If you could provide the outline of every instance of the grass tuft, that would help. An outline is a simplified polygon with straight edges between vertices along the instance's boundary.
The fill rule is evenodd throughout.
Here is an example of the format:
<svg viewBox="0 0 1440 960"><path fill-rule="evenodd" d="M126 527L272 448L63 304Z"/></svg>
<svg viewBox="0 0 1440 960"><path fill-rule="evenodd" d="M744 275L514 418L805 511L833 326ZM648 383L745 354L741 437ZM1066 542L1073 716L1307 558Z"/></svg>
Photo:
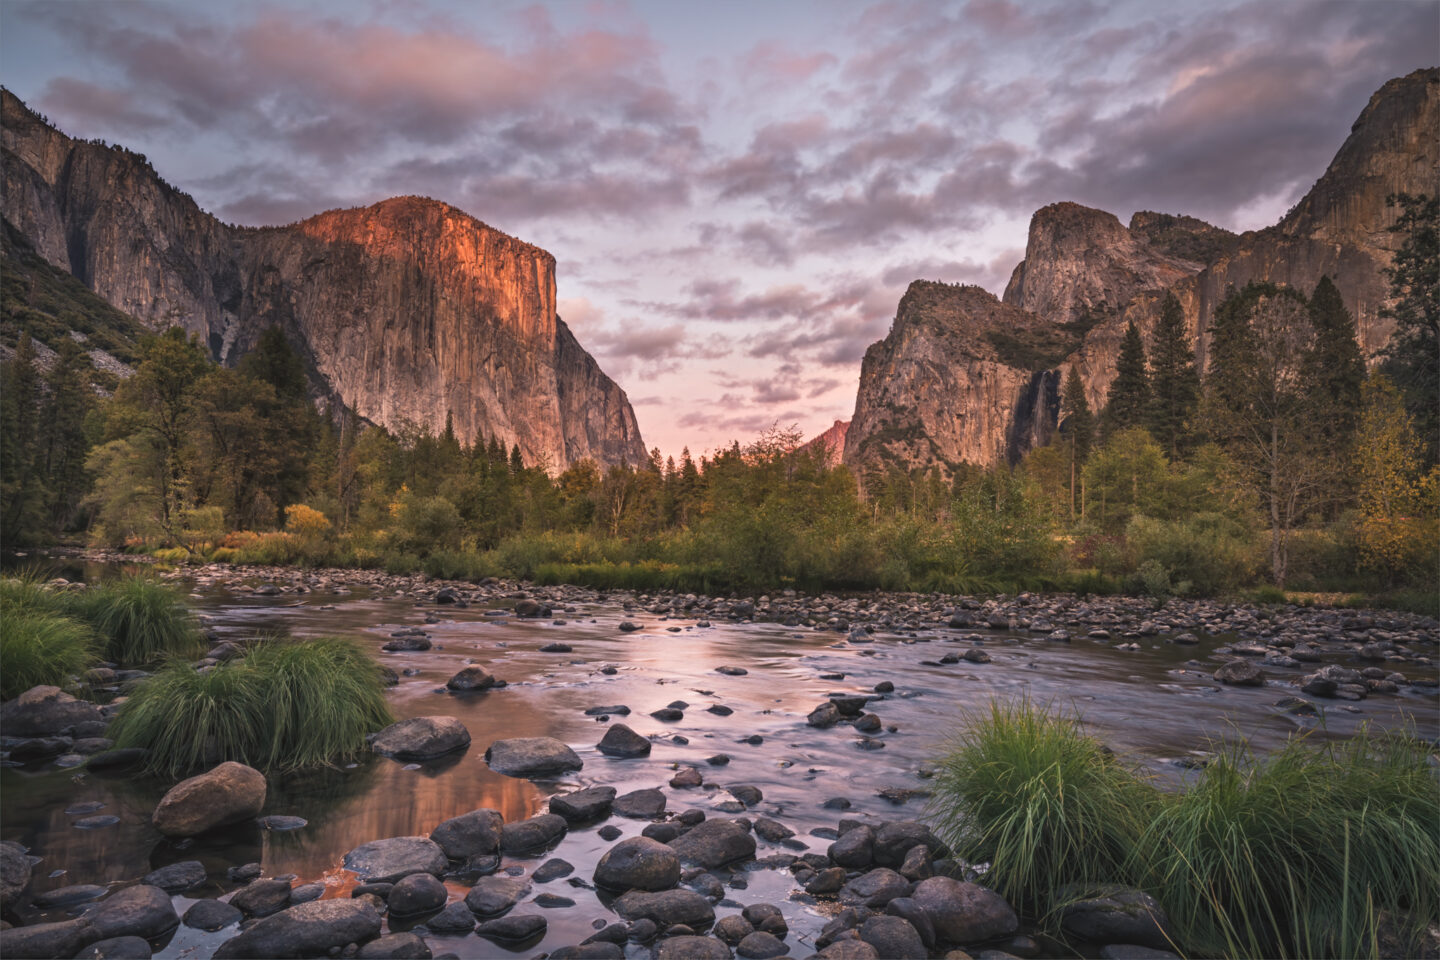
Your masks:
<svg viewBox="0 0 1440 960"><path fill-rule="evenodd" d="M92 632L86 625L69 618L34 608L12 608L6 605L0 613L0 699L9 700L37 685L64 686L68 678L88 668L96 659L96 643Z"/></svg>
<svg viewBox="0 0 1440 960"><path fill-rule="evenodd" d="M183 663L172 663L138 688L123 706L110 731L118 746L148 748L150 771L174 778L225 760L235 760L265 771L288 771L352 759L364 751L366 735L394 722L385 699L380 669L355 643L335 637L301 641L269 640L258 645L243 659L224 662L202 673Z"/></svg>
<svg viewBox="0 0 1440 960"><path fill-rule="evenodd" d="M118 578L79 592L59 594L60 602L65 611L92 625L104 644L104 657L117 663L137 666L155 663L168 657L197 657L205 651L204 639L193 616L184 605L178 591L150 578L136 576Z"/></svg>

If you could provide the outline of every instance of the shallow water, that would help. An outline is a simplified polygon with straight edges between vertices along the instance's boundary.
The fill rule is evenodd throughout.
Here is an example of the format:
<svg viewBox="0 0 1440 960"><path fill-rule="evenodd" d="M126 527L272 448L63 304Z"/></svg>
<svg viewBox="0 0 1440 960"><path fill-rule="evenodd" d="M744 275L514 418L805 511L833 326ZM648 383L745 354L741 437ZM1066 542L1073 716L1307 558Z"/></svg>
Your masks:
<svg viewBox="0 0 1440 960"><path fill-rule="evenodd" d="M171 861L200 859L210 872L209 887L175 899L182 914L193 898L227 894L226 867L259 860L266 876L294 874L300 882L323 881L329 896L347 896L355 877L342 867L344 852L373 839L429 833L440 821L479 807L497 808L509 822L542 812L548 795L592 785L663 788L672 813L694 807L716 816L729 784L754 784L765 797L749 814L779 818L813 851L823 852L831 840L808 834L841 818L908 819L924 815L923 794L898 805L878 795L884 789L927 791L921 772L960 727L964 711L985 708L993 697L1025 696L1081 712L1094 732L1171 783L1188 775L1175 761L1205 750L1211 740L1239 730L1261 749L1273 748L1302 724L1273 705L1294 690L1274 682L1263 688L1224 687L1213 682L1211 652L1227 638L1203 638L1199 646L1179 646L1148 637L1137 652L1080 638L1069 644L1002 632L940 629L909 635L877 633L874 643L854 645L838 634L767 624L721 624L706 628L604 603L559 612L565 625L359 594L258 597L203 587L193 601L220 634L355 635L397 673L413 669L389 695L396 716L447 715L462 719L474 738L468 752L418 766L372 756L346 768L272 780L264 813L303 816L309 825L292 832L265 831L253 824L193 845L164 840L147 822L167 784L41 766L0 770L4 809L0 839L20 841L38 858L32 893L80 883L124 885ZM572 898L576 907L545 910L523 901L515 912L542 913L550 923L544 939L513 950L477 938L429 937L433 951L470 956L533 955L581 940L614 916L597 893L560 879L532 889ZM754 902L777 902L786 914L797 956L826 920L827 905L811 902L784 871L751 867L731 877L731 897L717 917ZM570 744L584 760L584 769L558 782L536 783L494 774L482 760L494 739L551 736ZM1386 727L1412 721L1421 735L1435 737L1440 724L1434 687L1328 707L1319 736L1345 736L1366 720ZM819 730L805 726L805 715L831 692L868 693L884 679L897 690L868 707L897 731L874 734L885 748L864 751L850 726ZM528 873L551 855L576 864L572 877L588 881L606 844L595 831L606 822L636 836L647 822L615 818L572 832L550 853L504 861ZM594 749L607 725L583 714L590 706L628 704L627 724L656 742L649 758L614 761ZM443 692L444 681L473 659L510 684L503 689L458 696ZM205 957L234 930L205 934L182 927L156 957ZM386 653L379 649L393 630L424 625L436 646L426 652ZM932 662L970 646L978 633L993 663L941 665ZM674 790L667 785L679 765L696 765L708 783L700 789ZM663 724L647 714L678 699L688 703L683 720ZM97 814L119 816L118 824L81 830L73 822ZM569 654L539 653L537 647L561 639L575 649ZM732 678L715 672L720 665L744 666L749 675ZM757 856L798 851L760 841ZM852 801L848 811L821 809L834 796ZM732 758L727 766L710 766L705 759L723 752ZM618 632L624 618L643 625L641 633ZM713 703L734 709L728 717L706 712ZM753 734L765 738L760 746L739 742ZM428 611L446 622L423 625ZM1271 677L1301 672L1266 668ZM468 888L450 884L456 898Z"/></svg>

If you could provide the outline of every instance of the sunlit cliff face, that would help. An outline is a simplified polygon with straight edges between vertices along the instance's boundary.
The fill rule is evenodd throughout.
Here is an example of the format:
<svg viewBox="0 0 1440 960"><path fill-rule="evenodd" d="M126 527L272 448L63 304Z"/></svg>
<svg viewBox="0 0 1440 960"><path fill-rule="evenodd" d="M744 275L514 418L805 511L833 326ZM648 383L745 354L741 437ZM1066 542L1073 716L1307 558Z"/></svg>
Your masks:
<svg viewBox="0 0 1440 960"><path fill-rule="evenodd" d="M1137 208L1191 214L1237 231L1272 224L1315 180L1375 88L1433 60L1440 13L1433 4L1231 2L1220 5L1020 3L999 0L683 7L658 2L473 6L442 2L362 7L320 0L300 9L87 3L6 5L0 37L0 80L69 133L120 142L147 155L158 172L229 222L273 225L404 194L433 196L556 255L557 311L635 402L644 437L667 453L714 449L779 421L812 436L852 412L861 356L887 333L901 294L915 278L977 284L999 295L1024 250L1031 211L1071 200L1128 218Z"/></svg>

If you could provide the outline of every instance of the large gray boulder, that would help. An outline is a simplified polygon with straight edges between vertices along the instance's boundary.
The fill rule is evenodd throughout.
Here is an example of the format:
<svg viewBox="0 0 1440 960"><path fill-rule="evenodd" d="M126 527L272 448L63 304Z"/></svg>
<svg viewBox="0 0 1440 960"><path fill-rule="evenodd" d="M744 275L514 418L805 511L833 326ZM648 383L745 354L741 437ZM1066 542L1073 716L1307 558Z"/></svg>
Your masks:
<svg viewBox="0 0 1440 960"><path fill-rule="evenodd" d="M651 742L638 734L623 723L615 723L609 727L596 747L604 755L620 758L632 758L650 755L652 747Z"/></svg>
<svg viewBox="0 0 1440 960"><path fill-rule="evenodd" d="M153 812L152 823L162 833L170 837L194 836L215 828L255 817L263 808L266 796L266 782L263 774L251 767L233 761L223 763L209 771L181 782L167 792Z"/></svg>
<svg viewBox="0 0 1440 960"><path fill-rule="evenodd" d="M909 881L895 871L885 867L877 867L847 882L839 892L839 900L843 905L856 907L863 906L879 910L893 899L909 895L911 888Z"/></svg>
<svg viewBox="0 0 1440 960"><path fill-rule="evenodd" d="M221 945L213 956L219 960L230 958L295 958L325 956L333 949L338 951L351 943L362 943L376 936L381 930L381 920L373 905L362 899L324 899L301 904L261 920Z"/></svg>
<svg viewBox="0 0 1440 960"><path fill-rule="evenodd" d="M36 924L0 930L0 956L6 959L72 957L86 945L101 939L100 934L84 917L66 921Z"/></svg>
<svg viewBox="0 0 1440 960"><path fill-rule="evenodd" d="M496 741L486 750L485 758L491 769L505 775L520 778L546 778L581 769L584 761L567 745L557 739L546 737L518 738Z"/></svg>
<svg viewBox="0 0 1440 960"><path fill-rule="evenodd" d="M714 910L706 898L692 890L678 889L656 892L632 891L614 900L613 908L623 918L629 921L648 919L663 928L677 924L684 924L694 929L702 929L714 922Z"/></svg>
<svg viewBox="0 0 1440 960"><path fill-rule="evenodd" d="M898 869L903 863L908 852L917 844L924 844L935 857L943 856L946 849L942 841L924 824L917 821L893 821L882 824L876 832L873 846L874 862L879 865Z"/></svg>
<svg viewBox="0 0 1440 960"><path fill-rule="evenodd" d="M73 726L90 722L104 723L105 719L99 708L94 704L78 699L55 686L42 685L31 688L0 707L0 726L8 737L39 737L60 735Z"/></svg>
<svg viewBox="0 0 1440 960"><path fill-rule="evenodd" d="M620 841L602 856L594 872L594 880L597 886L613 890L624 891L635 889L646 891L658 891L672 888L678 883L681 871L679 858L669 846L644 836Z"/></svg>
<svg viewBox="0 0 1440 960"><path fill-rule="evenodd" d="M607 786L600 786L551 797L549 803L550 812L562 816L570 823L581 823L599 819L610 814L616 795L616 788Z"/></svg>
<svg viewBox="0 0 1440 960"><path fill-rule="evenodd" d="M371 842L351 850L344 857L344 867L355 872L362 882L393 882L413 873L427 873L438 877L444 870L448 862L444 850L430 838L417 836L384 839Z"/></svg>
<svg viewBox="0 0 1440 960"><path fill-rule="evenodd" d="M472 857L494 854L498 850L504 823L503 816L493 809L481 808L447 820L438 825L430 835L430 839L438 844L451 860L466 860Z"/></svg>
<svg viewBox="0 0 1440 960"><path fill-rule="evenodd" d="M414 717L394 724L377 733L371 743L373 752L398 760L421 761L433 759L468 747L472 739L467 728L456 718L444 716Z"/></svg>
<svg viewBox="0 0 1440 960"><path fill-rule="evenodd" d="M865 920L859 929L860 939L874 947L879 955L890 960L927 960L929 954L918 931L910 922L897 916L884 915L871 917Z"/></svg>
<svg viewBox="0 0 1440 960"><path fill-rule="evenodd" d="M95 904L84 916L98 934L97 940L128 936L139 936L148 940L156 938L177 926L180 919L174 908L169 894L157 887L141 884L121 889Z"/></svg>
<svg viewBox="0 0 1440 960"><path fill-rule="evenodd" d="M530 889L530 884L526 880L501 876L482 877L466 895L464 903L477 917L488 918L498 916L510 910Z"/></svg>
<svg viewBox="0 0 1440 960"><path fill-rule="evenodd" d="M1081 895L1061 908L1061 928L1069 934L1099 944L1131 944L1166 950L1175 950L1175 933L1162 907L1152 896L1140 890L1117 885L1103 885L1086 891L1072 890L1061 891L1065 898Z"/></svg>
<svg viewBox="0 0 1440 960"><path fill-rule="evenodd" d="M520 853L545 847L563 837L569 828L565 819L555 814L541 814L526 820L505 824L502 829L500 844L500 850L505 853Z"/></svg>
<svg viewBox="0 0 1440 960"><path fill-rule="evenodd" d="M1013 909L1000 895L985 887L944 877L933 877L917 884L911 897L931 919L937 938L953 943L964 944L1012 935L1018 930L1018 920Z"/></svg>
<svg viewBox="0 0 1440 960"><path fill-rule="evenodd" d="M753 857L756 849L756 843L752 835L733 821L726 819L712 819L704 821L670 843L671 847L683 862L696 864L708 868L714 868Z"/></svg>

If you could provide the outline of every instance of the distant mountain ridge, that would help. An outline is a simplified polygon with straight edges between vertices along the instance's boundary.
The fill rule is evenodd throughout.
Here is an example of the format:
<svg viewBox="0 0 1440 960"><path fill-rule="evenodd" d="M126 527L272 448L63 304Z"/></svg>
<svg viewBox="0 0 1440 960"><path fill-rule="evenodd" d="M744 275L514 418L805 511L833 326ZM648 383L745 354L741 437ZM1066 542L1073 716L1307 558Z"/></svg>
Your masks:
<svg viewBox="0 0 1440 960"><path fill-rule="evenodd" d="M305 361L314 397L345 404L366 420L394 428L410 423L439 432L450 415L462 440L481 435L519 446L525 461L562 469L586 457L605 464L645 462L647 454L629 399L580 345L556 313L555 257L494 229L447 204L420 197L398 197L365 208L329 211L285 227L228 227L163 180L139 153L66 137L6 90L0 92L0 156L3 160L3 218L50 264L69 272L106 301L153 330L178 324L201 338L217 361L234 364L272 324L281 328Z"/></svg>
<svg viewBox="0 0 1440 960"><path fill-rule="evenodd" d="M1032 217L1025 258L1015 269L1001 300L979 288L915 281L902 298L889 334L865 353L855 408L844 449L844 462L859 472L892 466L907 468L1014 461L1050 437L1057 425L1061 371L1076 366L1093 410L1104 405L1126 324L1133 319L1147 339L1168 290L1177 296L1185 312L1200 364L1205 363L1210 319L1229 289L1257 279L1293 286L1308 294L1324 274L1333 278L1356 322L1362 350L1371 358L1385 347L1394 325L1379 314L1389 290L1384 272L1399 241L1389 230L1398 213L1384 199L1395 192L1440 194L1440 69L1429 68L1387 82L1374 94L1324 174L1298 204L1273 227L1238 235L1190 217L1139 211L1126 226L1110 213L1066 202L1047 205Z"/></svg>

